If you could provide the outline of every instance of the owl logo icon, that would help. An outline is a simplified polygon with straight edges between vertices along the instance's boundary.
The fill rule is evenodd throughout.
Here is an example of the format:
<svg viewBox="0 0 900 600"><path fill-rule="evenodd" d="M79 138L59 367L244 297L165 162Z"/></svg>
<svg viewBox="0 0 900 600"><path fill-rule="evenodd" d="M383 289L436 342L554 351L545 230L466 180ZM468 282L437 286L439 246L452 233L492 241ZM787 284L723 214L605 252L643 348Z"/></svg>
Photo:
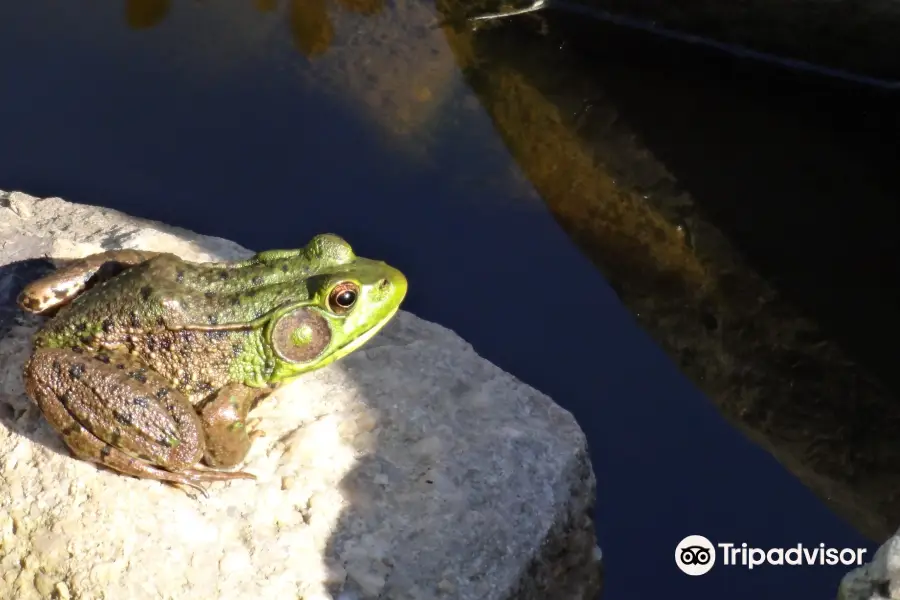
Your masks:
<svg viewBox="0 0 900 600"><path fill-rule="evenodd" d="M698 535L690 535L680 541L675 550L675 562L679 569L687 575L696 576L702 575L710 571L714 565L716 558L714 545L706 537Z"/></svg>

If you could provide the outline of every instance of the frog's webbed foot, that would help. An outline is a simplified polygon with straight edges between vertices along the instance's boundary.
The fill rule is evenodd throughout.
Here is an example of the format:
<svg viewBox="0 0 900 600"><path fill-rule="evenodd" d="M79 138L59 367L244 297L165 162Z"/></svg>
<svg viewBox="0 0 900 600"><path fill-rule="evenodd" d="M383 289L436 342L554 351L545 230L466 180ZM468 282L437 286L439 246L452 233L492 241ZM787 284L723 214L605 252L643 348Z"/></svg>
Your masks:
<svg viewBox="0 0 900 600"><path fill-rule="evenodd" d="M231 383L216 391L198 407L202 428L206 434L206 448L204 460L208 466L218 469L234 467L244 460L254 439L266 434L258 428L260 423L259 419L247 419L248 413L255 405L259 398L267 392L237 383Z"/></svg>
<svg viewBox="0 0 900 600"><path fill-rule="evenodd" d="M208 471L195 468L205 449L200 420L187 398L177 390L171 388L162 376L147 369L130 355L121 353L93 353L57 348L37 349L25 369L26 392L38 405L49 422L62 436L65 443L77 458L101 464L124 474L186 485L207 495L200 483L236 479L256 479L250 473Z"/></svg>
<svg viewBox="0 0 900 600"><path fill-rule="evenodd" d="M101 281L110 279L127 268L138 264L157 256L157 252L123 249L94 254L75 261L42 278L27 284L16 300L21 308L32 313L41 314L62 306L89 287Z"/></svg>

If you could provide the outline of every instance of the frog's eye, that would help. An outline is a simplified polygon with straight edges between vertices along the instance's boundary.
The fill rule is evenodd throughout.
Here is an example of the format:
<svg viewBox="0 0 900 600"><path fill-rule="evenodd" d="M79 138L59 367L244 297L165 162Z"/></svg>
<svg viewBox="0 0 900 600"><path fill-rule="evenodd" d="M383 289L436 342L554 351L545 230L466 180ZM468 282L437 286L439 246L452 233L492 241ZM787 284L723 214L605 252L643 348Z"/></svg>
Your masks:
<svg viewBox="0 0 900 600"><path fill-rule="evenodd" d="M335 286L330 293L328 303L331 310L337 314L343 314L349 311L356 304L359 294L359 288L354 282L343 282Z"/></svg>

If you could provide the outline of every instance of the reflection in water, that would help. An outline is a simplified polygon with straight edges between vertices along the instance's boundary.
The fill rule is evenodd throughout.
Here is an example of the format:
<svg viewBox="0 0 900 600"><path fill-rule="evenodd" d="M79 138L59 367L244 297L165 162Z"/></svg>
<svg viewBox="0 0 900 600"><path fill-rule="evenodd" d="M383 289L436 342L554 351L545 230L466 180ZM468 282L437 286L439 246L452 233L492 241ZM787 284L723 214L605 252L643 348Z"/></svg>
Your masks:
<svg viewBox="0 0 900 600"><path fill-rule="evenodd" d="M567 229L578 237L590 236L597 252L617 256L614 281L623 279L628 273L638 273L654 282L655 288L687 285L705 287L709 281L708 273L687 242L684 227L675 219L680 199L675 197L667 214L652 207L641 194L622 185L610 171L597 164L597 158L577 137L559 109L517 69L487 61L487 57L496 57L496 52L474 47L470 34L447 31L448 38L480 99L490 113L517 160ZM540 65L539 52L529 53L525 62L535 59L535 66ZM657 164L655 178L663 178L664 170ZM556 68L565 68L564 64L554 64Z"/></svg>
<svg viewBox="0 0 900 600"><path fill-rule="evenodd" d="M289 0L287 19L290 26L292 37L297 48L301 53L310 58L324 54L331 45L334 38L334 26L328 14L328 0ZM384 8L383 0L340 0L341 6L349 12L368 16L376 14Z"/></svg>
<svg viewBox="0 0 900 600"><path fill-rule="evenodd" d="M365 15L373 15L382 11L384 7L384 0L339 0L339 3L347 10L354 13Z"/></svg>
<svg viewBox="0 0 900 600"><path fill-rule="evenodd" d="M254 7L260 12L274 12L277 8L277 0L254 0Z"/></svg>
<svg viewBox="0 0 900 600"><path fill-rule="evenodd" d="M144 29L152 27L158 24L165 19L168 14L171 7L171 0L126 0L125 11L125 16L128 26L133 29Z"/></svg>
<svg viewBox="0 0 900 600"><path fill-rule="evenodd" d="M900 474L900 444L895 440L900 415L895 396L815 322L763 279L704 214L672 174L644 147L592 73L598 64L579 64L576 55L558 50L559 40L522 34L522 30L499 27L477 35L446 27L447 36L468 78L510 150L562 226L600 268L642 325L735 425L772 454L839 513L872 538L883 539L900 519ZM594 99L588 109L590 133L584 129L584 98Z"/></svg>
<svg viewBox="0 0 900 600"><path fill-rule="evenodd" d="M296 48L307 57L311 58L323 55L331 45L335 36L334 27L328 11L328 0L287 0L285 9L287 22ZM126 0L126 22L131 29L147 29L157 25L165 19L169 12L171 4L170 0ZM339 0L339 4L348 12L368 16L380 13L384 7L384 0ZM279 7L278 0L254 0L253 6L258 12L265 13L276 12Z"/></svg>
<svg viewBox="0 0 900 600"><path fill-rule="evenodd" d="M327 5L327 0L289 0L288 13L287 17L293 41L298 50L306 56L311 58L323 54L331 44L334 37L334 30L328 14Z"/></svg>
<svg viewBox="0 0 900 600"><path fill-rule="evenodd" d="M437 19L435 7L431 3L403 2L387 6L384 0L278 0L254 0L250 6L261 17L258 22L249 22L246 5L236 2L200 3L201 9L168 16L174 20L181 19L213 29L221 27L250 31L255 53L268 55L267 60L280 61L280 67L305 83L311 89L326 93L379 126L396 149L412 160L422 160L435 136L439 117L448 102L461 101L460 95L470 95L459 75L455 59L440 29L432 27ZM168 4L155 0L136 0L128 5L130 10L144 17L127 21L131 28L148 28L160 23L167 14ZM282 30L290 35L271 35L269 30L273 21L287 26ZM295 50L311 60L297 61ZM222 32L223 39L230 39L231 32Z"/></svg>
<svg viewBox="0 0 900 600"><path fill-rule="evenodd" d="M442 31L428 27L436 20L435 8L428 3L408 2L392 4L389 10L383 9L382 0L341 0L342 7L354 10L333 10L330 19L334 27L335 40L326 52L309 61L286 60L286 69L303 79L308 87L328 94L378 126L395 149L411 160L419 160L425 155L441 125L439 121L449 102L459 101L459 95L469 93L459 75L455 59L447 44Z"/></svg>

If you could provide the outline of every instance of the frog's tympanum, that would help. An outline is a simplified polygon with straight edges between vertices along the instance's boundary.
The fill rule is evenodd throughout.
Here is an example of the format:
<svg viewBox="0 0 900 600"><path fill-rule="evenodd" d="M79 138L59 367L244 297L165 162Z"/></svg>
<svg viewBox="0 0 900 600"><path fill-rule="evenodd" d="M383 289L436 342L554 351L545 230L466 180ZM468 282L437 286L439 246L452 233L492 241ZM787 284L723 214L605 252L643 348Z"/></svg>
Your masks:
<svg viewBox="0 0 900 600"><path fill-rule="evenodd" d="M35 335L34 351L24 369L25 389L77 458L97 462L125 474L188 485L206 493L200 482L256 478L250 473L229 470L243 461L253 438L262 433L246 423L248 412L279 384L340 359L364 344L394 316L407 291L405 275L384 263L355 256L350 246L336 235L316 235L304 249L265 251L245 261L229 263L191 263L172 254L127 250L100 253L75 262L27 286L18 299L21 307L36 314L59 310Z"/></svg>

